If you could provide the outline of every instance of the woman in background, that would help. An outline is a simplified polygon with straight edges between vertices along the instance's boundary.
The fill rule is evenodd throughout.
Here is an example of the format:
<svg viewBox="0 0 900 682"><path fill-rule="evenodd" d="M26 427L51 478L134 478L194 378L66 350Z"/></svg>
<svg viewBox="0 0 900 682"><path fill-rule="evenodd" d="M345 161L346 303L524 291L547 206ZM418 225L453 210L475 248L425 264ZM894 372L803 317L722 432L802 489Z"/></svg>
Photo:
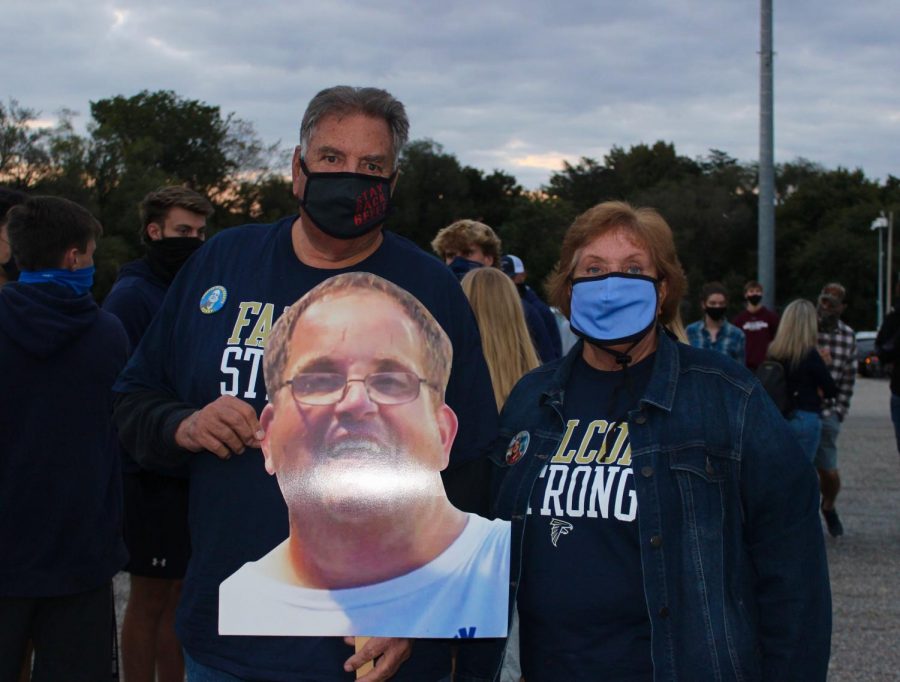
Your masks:
<svg viewBox="0 0 900 682"><path fill-rule="evenodd" d="M479 268L469 272L462 280L462 287L474 312L481 335L484 355L489 369L498 410L501 409L514 385L525 373L541 365L526 325L520 297L511 279L498 268Z"/></svg>
<svg viewBox="0 0 900 682"><path fill-rule="evenodd" d="M817 348L818 325L816 308L810 301L799 299L790 303L785 309L775 337L768 349L768 357L781 363L784 367L788 394L792 399L794 410L788 417L789 424L809 461L813 462L821 434L821 414L823 403L822 397L833 398L837 396L837 387Z"/></svg>
<svg viewBox="0 0 900 682"><path fill-rule="evenodd" d="M508 275L498 269L486 267L473 270L466 274L460 282L474 312L482 338L482 347L491 378L498 411L502 409L507 397L518 380L528 372L541 365L525 321L521 300L515 285ZM521 677L519 653L518 617L514 617L510 627L500 682L518 682Z"/></svg>

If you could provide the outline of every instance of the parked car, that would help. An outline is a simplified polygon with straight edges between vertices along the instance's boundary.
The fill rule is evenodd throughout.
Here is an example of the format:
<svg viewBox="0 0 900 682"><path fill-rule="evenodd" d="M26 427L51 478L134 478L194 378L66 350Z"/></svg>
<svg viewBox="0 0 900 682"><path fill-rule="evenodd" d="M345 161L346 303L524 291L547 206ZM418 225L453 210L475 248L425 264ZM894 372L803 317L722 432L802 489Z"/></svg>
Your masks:
<svg viewBox="0 0 900 682"><path fill-rule="evenodd" d="M878 333L874 331L861 331L856 333L858 371L862 376L869 377L883 377L886 373L884 365L881 362L875 350L875 340Z"/></svg>

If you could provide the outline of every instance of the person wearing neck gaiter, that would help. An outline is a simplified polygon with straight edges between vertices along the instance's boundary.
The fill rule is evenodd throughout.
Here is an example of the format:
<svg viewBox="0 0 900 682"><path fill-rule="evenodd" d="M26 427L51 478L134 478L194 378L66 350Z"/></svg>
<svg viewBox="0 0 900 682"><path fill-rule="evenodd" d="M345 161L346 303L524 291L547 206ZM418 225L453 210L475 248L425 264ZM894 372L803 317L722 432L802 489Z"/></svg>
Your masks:
<svg viewBox="0 0 900 682"><path fill-rule="evenodd" d="M190 551L187 527L188 482L184 472L171 471L161 472L142 470L128 453L123 452L125 515L125 538L131 558L125 569L131 574L130 593L122 629L123 671L128 682L153 682L155 673L161 682L183 679L183 659L173 626L175 612ZM207 219L214 209L205 197L185 187L169 185L147 194L140 206L141 222L140 235L146 249L145 257L123 266L102 307L119 318L128 333L132 348L136 348L161 304L168 289L181 267L204 242Z"/></svg>
<svg viewBox="0 0 900 682"><path fill-rule="evenodd" d="M690 345L695 347L715 350L726 355L742 365L745 363L745 337L742 331L727 321L726 317L727 307L727 294L723 285L717 282L711 282L704 285L701 290L700 302L704 314L702 319L687 326L686 331Z"/></svg>
<svg viewBox="0 0 900 682"><path fill-rule="evenodd" d="M16 680L28 640L34 644L33 679L91 682L109 677L112 657L112 577L126 563L127 555L121 536L121 473L113 446L112 385L128 359L128 339L117 318L100 310L90 294L94 274L93 256L102 227L83 207L62 198L35 196L10 210L6 233L21 273L18 281L6 284L0 292L0 394L5 397L0 410L0 558L0 680Z"/></svg>

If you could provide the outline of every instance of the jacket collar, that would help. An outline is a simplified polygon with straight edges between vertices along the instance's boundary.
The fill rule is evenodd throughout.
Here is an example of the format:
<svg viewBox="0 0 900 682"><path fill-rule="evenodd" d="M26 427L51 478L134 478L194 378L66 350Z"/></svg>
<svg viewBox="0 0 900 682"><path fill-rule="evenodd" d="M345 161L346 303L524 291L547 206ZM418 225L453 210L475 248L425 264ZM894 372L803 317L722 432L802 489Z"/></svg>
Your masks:
<svg viewBox="0 0 900 682"><path fill-rule="evenodd" d="M658 341L651 378L644 395L640 401L670 412L673 406L680 366L680 360L677 341L671 337L669 332L659 325L657 329ZM574 365L583 352L584 339L579 339L569 352L561 361L553 373L548 386L541 398L541 404L550 404L558 409L564 401L565 388Z"/></svg>

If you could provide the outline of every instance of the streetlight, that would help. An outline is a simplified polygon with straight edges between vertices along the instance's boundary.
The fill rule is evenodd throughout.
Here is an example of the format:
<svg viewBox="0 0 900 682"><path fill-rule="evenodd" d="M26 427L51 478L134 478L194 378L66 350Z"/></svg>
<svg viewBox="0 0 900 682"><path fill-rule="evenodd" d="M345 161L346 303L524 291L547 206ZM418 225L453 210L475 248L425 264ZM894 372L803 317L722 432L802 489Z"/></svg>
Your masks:
<svg viewBox="0 0 900 682"><path fill-rule="evenodd" d="M871 224L870 230L878 231L878 277L877 322L877 328L880 329L883 321L883 289L884 285L883 272L883 246L882 239L883 231L888 228L889 224L888 220L883 211Z"/></svg>

